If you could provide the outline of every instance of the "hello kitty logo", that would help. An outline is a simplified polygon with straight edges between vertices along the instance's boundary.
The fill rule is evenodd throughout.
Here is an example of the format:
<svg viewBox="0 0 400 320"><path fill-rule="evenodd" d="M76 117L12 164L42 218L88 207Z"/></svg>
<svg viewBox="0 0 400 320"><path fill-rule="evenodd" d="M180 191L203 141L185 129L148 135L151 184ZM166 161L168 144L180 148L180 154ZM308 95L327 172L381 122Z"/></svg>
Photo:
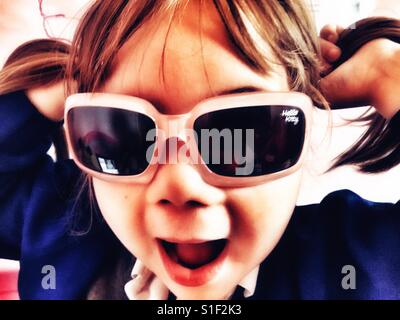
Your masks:
<svg viewBox="0 0 400 320"><path fill-rule="evenodd" d="M285 117L285 122L288 123L292 123L296 126L299 122L299 110L295 109L291 109L289 110L287 109L283 111L281 115L283 117Z"/></svg>

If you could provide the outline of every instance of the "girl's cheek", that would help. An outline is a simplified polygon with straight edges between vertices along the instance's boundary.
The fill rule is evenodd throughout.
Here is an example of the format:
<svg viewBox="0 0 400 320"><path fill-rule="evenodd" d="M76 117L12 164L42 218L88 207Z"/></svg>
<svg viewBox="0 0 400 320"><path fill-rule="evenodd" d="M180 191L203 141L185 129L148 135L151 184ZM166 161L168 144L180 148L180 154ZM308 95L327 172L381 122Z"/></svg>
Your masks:
<svg viewBox="0 0 400 320"><path fill-rule="evenodd" d="M143 200L144 199L143 195L145 191L145 186L139 185L133 185L112 183L103 181L93 178L93 185L98 205L105 220L122 243L130 250L133 243L138 239L143 239L146 235L146 231L144 228L143 209L144 205Z"/></svg>
<svg viewBox="0 0 400 320"><path fill-rule="evenodd" d="M228 191L228 197L231 209L233 230L232 235L232 240L240 245L253 248L255 254L259 259L265 258L265 254L270 252L279 240L283 233L291 217L295 207L301 181L302 171L300 170L290 176L258 186L249 188L235 189Z"/></svg>

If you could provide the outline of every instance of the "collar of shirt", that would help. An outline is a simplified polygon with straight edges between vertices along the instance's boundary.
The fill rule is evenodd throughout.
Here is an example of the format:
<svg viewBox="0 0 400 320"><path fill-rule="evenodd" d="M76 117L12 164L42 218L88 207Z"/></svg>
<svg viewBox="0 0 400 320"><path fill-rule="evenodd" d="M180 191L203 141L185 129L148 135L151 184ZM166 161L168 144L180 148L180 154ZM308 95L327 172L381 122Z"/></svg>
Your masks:
<svg viewBox="0 0 400 320"><path fill-rule="evenodd" d="M155 274L146 267L144 265L140 260L136 260L136 261L131 274L132 280L126 283L124 289L129 300L166 300L169 294L169 290ZM254 293L256 287L259 269L259 266L255 267L239 284L244 290L243 294L245 298L251 297Z"/></svg>

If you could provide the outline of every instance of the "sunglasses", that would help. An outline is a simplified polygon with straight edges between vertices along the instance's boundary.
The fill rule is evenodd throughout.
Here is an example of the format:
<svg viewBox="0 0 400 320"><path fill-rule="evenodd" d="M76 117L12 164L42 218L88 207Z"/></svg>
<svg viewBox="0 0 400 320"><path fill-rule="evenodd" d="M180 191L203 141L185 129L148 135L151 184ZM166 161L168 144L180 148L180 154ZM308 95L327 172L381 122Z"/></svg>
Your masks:
<svg viewBox="0 0 400 320"><path fill-rule="evenodd" d="M181 157L175 157L176 163L186 162L196 168L208 183L223 187L241 187L255 185L281 178L295 172L302 163L309 137L312 106L312 100L307 96L298 92L262 93L243 93L216 97L198 103L189 113L177 115L162 114L148 101L135 97L116 94L98 93L75 94L68 97L65 106L65 128L68 145L72 159L83 171L102 180L123 182L142 183L150 182L157 170L157 166L164 163L173 164L173 154Z"/></svg>

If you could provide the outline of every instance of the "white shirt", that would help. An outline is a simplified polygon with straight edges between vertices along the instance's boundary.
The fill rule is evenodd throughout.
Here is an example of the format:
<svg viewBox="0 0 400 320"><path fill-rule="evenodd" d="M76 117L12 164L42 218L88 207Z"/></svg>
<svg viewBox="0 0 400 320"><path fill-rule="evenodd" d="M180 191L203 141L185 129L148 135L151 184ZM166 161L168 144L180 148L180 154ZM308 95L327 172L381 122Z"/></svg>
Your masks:
<svg viewBox="0 0 400 320"><path fill-rule="evenodd" d="M129 300L168 300L169 290L155 274L146 267L144 265L140 260L137 259L131 274L132 280L126 283L124 289ZM254 294L258 276L259 266L258 266L250 272L238 285L244 288L244 297L247 298Z"/></svg>

